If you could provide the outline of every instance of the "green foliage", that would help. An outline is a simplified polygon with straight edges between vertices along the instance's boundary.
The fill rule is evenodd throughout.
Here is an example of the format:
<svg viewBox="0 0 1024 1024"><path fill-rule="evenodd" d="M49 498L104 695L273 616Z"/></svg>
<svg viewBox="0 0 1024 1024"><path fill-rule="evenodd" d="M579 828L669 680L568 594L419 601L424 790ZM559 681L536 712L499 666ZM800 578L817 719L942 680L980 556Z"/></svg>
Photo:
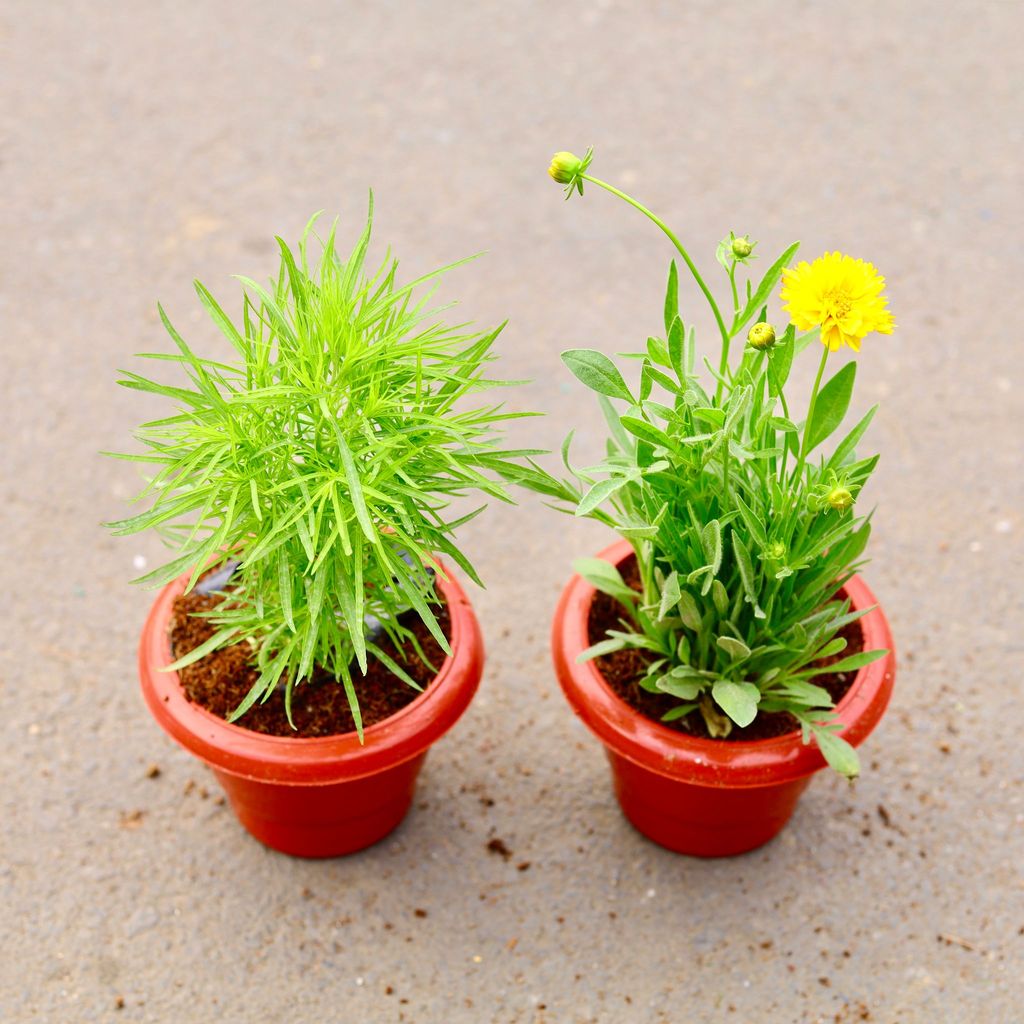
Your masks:
<svg viewBox="0 0 1024 1024"><path fill-rule="evenodd" d="M417 685L380 650L380 630L401 645L413 636L397 619L413 608L446 652L449 645L436 619L434 556L446 556L478 583L477 573L452 539L455 529L482 509L453 520L446 513L452 499L475 492L509 502L499 479L523 453L499 448L497 426L516 415L493 403L464 409L461 400L503 384L484 375L499 328L483 333L443 323L424 290L450 266L400 286L390 253L372 274L363 269L372 226L372 195L367 223L350 256L341 259L335 248L335 224L322 242L314 233L314 216L294 253L280 238L280 271L267 287L244 277L241 322L233 322L201 283L195 285L200 301L237 354L229 364L196 356L161 309L160 316L178 351L144 358L174 361L188 377L188 387L159 383L127 370L119 384L172 400L175 414L143 425L136 435L147 451L125 456L156 470L141 495L149 509L110 526L120 535L155 528L177 549L173 560L138 580L157 587L190 570L190 589L206 567L240 558L229 597L210 615L217 630L212 640L175 664L183 666L222 646L248 639L254 644L259 677L231 720L282 688L289 715L293 690L319 663L342 683L358 725L358 685L370 658L377 658L412 686Z"/></svg>
<svg viewBox="0 0 1024 1024"><path fill-rule="evenodd" d="M639 362L640 384L635 395L611 359L595 351L572 349L562 354L567 368L598 397L609 426L606 455L596 466L573 468L566 444L562 456L570 477L558 479L534 464L513 479L554 499L556 507L605 522L633 542L641 581L641 592L631 591L615 568L592 558L576 563L577 572L622 604L621 626L581 656L581 661L627 647L649 652L649 668L640 683L648 691L669 694L681 702L664 717L669 721L699 709L713 737L752 723L758 712L790 712L836 770L851 777L858 772L856 751L834 732L829 693L811 681L825 671L851 671L884 655L884 651L863 652L822 669L821 659L837 655L847 644L837 633L865 612L852 612L841 590L860 565L871 527L849 507L875 466L877 456L859 458L854 451L874 413L873 408L829 455L807 460L840 426L849 408L856 366L845 364L821 387L827 347L804 420L797 421L785 395L794 358L819 335L817 331L797 336L793 325L766 351L747 346L738 360L729 361L729 346L753 320L764 321L767 303L798 247L788 247L757 282L740 287L736 271L746 269L753 246L730 233L716 254L728 277L732 300L731 327L681 243L656 216L616 188L584 175L645 213L672 240L714 313L722 338L718 370L705 358L714 391L709 391L696 372L695 338L680 316L677 265L670 265L664 308L665 337L649 337L641 350L626 357Z"/></svg>

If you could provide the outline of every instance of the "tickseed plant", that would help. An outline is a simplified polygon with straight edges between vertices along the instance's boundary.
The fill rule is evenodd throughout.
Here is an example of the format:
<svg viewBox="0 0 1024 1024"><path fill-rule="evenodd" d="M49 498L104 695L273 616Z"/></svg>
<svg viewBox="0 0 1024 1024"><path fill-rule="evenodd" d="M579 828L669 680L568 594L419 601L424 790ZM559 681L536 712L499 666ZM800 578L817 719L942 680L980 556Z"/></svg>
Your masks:
<svg viewBox="0 0 1024 1024"><path fill-rule="evenodd" d="M599 520L629 538L635 550L642 590L631 589L615 567L595 558L575 562L576 571L622 604L621 626L581 655L580 661L629 647L648 652L649 664L639 686L678 699L665 721L699 711L712 738L752 723L758 712L789 712L800 722L805 743L813 738L832 767L851 778L859 772L855 750L837 735L829 692L813 682L822 673L852 671L885 655L885 651L862 651L821 666L847 646L839 630L859 617L839 592L860 565L870 531L869 518L855 515L855 499L877 463L877 455L860 458L854 452L873 417L874 407L827 452L822 448L842 425L851 397L857 366L849 362L825 380L828 356L846 344L856 352L868 332L891 333L894 325L883 294L884 282L871 265L836 252L787 270L799 246L793 243L754 284L748 273L756 243L732 233L718 245L717 256L728 282L729 302L723 309L675 233L658 217L627 194L588 173L593 150L583 158L557 153L548 171L570 196L589 183L616 195L648 217L669 238L710 308L721 338L717 365L704 357L709 388L698 377L694 331L680 317L678 266L670 264L664 308L664 337L649 337L643 350L624 354L639 363L639 386L633 391L613 361L597 351L573 348L561 354L568 369L597 395L610 429L606 457L594 467L574 468L568 459L572 433L561 450L570 479L556 479L532 463L518 481L555 499L555 507ZM804 417L792 407L786 389L793 360L818 338L824 347ZM767 301L781 281L781 298L792 321L779 334L767 320ZM730 354L745 335L746 343L736 359Z"/></svg>
<svg viewBox="0 0 1024 1024"><path fill-rule="evenodd" d="M352 253L343 260L336 251L336 222L321 242L310 219L295 254L279 237L280 269L268 288L244 276L241 321L235 324L200 282L194 283L200 301L236 352L230 363L197 357L160 308L161 319L179 352L143 356L178 363L189 385L159 383L127 370L119 384L170 399L178 408L172 416L144 424L136 435L147 451L121 456L155 469L139 499L150 499L148 511L110 525L118 535L157 528L177 551L176 558L135 582L159 586L188 571L190 590L207 568L220 568L231 589L210 616L217 630L210 639L169 668L181 668L224 646L247 639L253 646L259 677L230 720L281 690L290 721L293 689L319 664L343 684L360 736L359 681L373 657L415 689L418 685L376 642L386 633L397 645L416 641L398 617L412 608L447 653L450 647L436 619L435 555L447 556L478 584L478 575L453 540L454 531L483 509L453 519L445 515L452 498L476 492L510 502L498 476L509 472L510 460L532 453L499 448L496 427L519 415L494 404L463 408L459 401L505 384L484 376L494 342L504 325L483 334L438 320L443 309L429 306L436 279L465 260L401 285L390 251L375 273L363 270L374 213L371 193L367 223Z"/></svg>

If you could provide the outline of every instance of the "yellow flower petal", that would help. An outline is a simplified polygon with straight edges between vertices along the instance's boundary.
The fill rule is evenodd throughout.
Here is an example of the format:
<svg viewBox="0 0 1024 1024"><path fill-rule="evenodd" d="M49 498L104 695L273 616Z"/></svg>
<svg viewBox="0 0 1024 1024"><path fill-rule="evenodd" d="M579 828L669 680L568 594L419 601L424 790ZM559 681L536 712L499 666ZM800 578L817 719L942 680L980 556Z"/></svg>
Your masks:
<svg viewBox="0 0 1024 1024"><path fill-rule="evenodd" d="M780 297L794 325L803 332L820 326L822 343L835 352L845 344L855 351L859 351L861 340L871 332L891 334L895 325L884 294L885 280L871 264L838 252L824 254L810 264L803 260L793 269L784 270Z"/></svg>

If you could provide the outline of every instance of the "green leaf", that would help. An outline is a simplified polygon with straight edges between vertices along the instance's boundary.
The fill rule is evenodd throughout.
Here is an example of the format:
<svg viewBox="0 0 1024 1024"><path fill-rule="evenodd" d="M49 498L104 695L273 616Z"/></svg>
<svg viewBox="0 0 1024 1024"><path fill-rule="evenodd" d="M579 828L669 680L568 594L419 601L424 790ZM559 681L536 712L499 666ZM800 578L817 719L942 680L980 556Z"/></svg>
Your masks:
<svg viewBox="0 0 1024 1024"><path fill-rule="evenodd" d="M769 350L767 370L770 396L777 396L782 392L790 374L795 348L794 342L795 330L794 325L790 324L787 328L782 338Z"/></svg>
<svg viewBox="0 0 1024 1024"><path fill-rule="evenodd" d="M671 450L675 450L675 445L669 435L659 428L642 419L624 414L620 419L622 426L633 435L653 445Z"/></svg>
<svg viewBox="0 0 1024 1024"><path fill-rule="evenodd" d="M883 658L890 652L886 649L876 649L876 650L860 652L849 656L826 666L820 666L806 672L807 675L820 675L854 671Z"/></svg>
<svg viewBox="0 0 1024 1024"><path fill-rule="evenodd" d="M853 455L857 444L869 426L879 406L875 405L868 412L839 444L825 466L837 468L841 467L848 458Z"/></svg>
<svg viewBox="0 0 1024 1024"><path fill-rule="evenodd" d="M688 591L681 591L678 601L678 607L684 625L695 632L699 632L703 621L703 616L696 600Z"/></svg>
<svg viewBox="0 0 1024 1024"><path fill-rule="evenodd" d="M701 533L701 540L705 556L711 568L712 574L717 574L722 563L723 550L721 524L718 519L713 519L705 525Z"/></svg>
<svg viewBox="0 0 1024 1024"><path fill-rule="evenodd" d="M625 538L631 540L649 540L655 538L658 533L658 526L656 522L650 522L635 516L626 516L614 525L615 530Z"/></svg>
<svg viewBox="0 0 1024 1024"><path fill-rule="evenodd" d="M599 393L598 401L615 442L623 453L630 453L635 449L635 444L621 426L619 414L605 395Z"/></svg>
<svg viewBox="0 0 1024 1024"><path fill-rule="evenodd" d="M738 510L746 528L757 545L763 549L768 545L767 536L764 524L741 496L738 493L735 497Z"/></svg>
<svg viewBox="0 0 1024 1024"><path fill-rule="evenodd" d="M733 682L726 680L717 680L712 687L712 696L714 700L736 725L743 727L749 725L757 715L757 708L760 698L760 692L755 684L747 682Z"/></svg>
<svg viewBox="0 0 1024 1024"><path fill-rule="evenodd" d="M677 571L672 571L666 580L662 592L659 605L659 619L663 620L668 617L670 611L674 610L680 599L681 595Z"/></svg>
<svg viewBox="0 0 1024 1024"><path fill-rule="evenodd" d="M680 318L676 315L668 330L668 352L671 365L680 384L684 382L687 376L684 347L685 332L683 324Z"/></svg>
<svg viewBox="0 0 1024 1024"><path fill-rule="evenodd" d="M630 481L625 477L613 477L596 483L585 493L576 509L574 514L578 517L586 516Z"/></svg>
<svg viewBox="0 0 1024 1024"><path fill-rule="evenodd" d="M733 658L739 660L743 659L750 656L751 652L750 648L743 642L731 636L723 635L716 638L719 647Z"/></svg>
<svg viewBox="0 0 1024 1024"><path fill-rule="evenodd" d="M658 678L655 684L658 690L684 700L692 700L698 696L704 688L704 681L702 677L676 678L670 674L666 674Z"/></svg>
<svg viewBox="0 0 1024 1024"><path fill-rule="evenodd" d="M813 418L808 429L806 449L808 453L829 437L835 431L842 421L850 403L856 372L856 362L849 362L840 369L822 388L817 397L813 412Z"/></svg>
<svg viewBox="0 0 1024 1024"><path fill-rule="evenodd" d="M860 771L860 765L857 753L853 746L834 732L824 727L811 727L818 745L828 764L841 775L851 779L856 778Z"/></svg>
<svg viewBox="0 0 1024 1024"><path fill-rule="evenodd" d="M600 656L624 649L626 646L625 642L619 638L612 638L598 642L579 654L576 659L576 664L582 664L595 658Z"/></svg>
<svg viewBox="0 0 1024 1024"><path fill-rule="evenodd" d="M600 352L584 349L572 349L562 352L561 358L569 370L586 386L597 393L635 403L634 399L618 370L610 359Z"/></svg>
<svg viewBox="0 0 1024 1024"><path fill-rule="evenodd" d="M796 242L786 249L778 259L769 268L756 289L748 300L743 312L737 320L736 327L740 327L758 310L764 305L781 277L783 269L788 266L798 249L800 243Z"/></svg>
<svg viewBox="0 0 1024 1024"><path fill-rule="evenodd" d="M714 579L711 586L711 594L713 602L720 616L726 616L729 610L730 602L725 586L718 579Z"/></svg>
<svg viewBox="0 0 1024 1024"><path fill-rule="evenodd" d="M666 333L670 336L672 323L679 317L678 292L678 275L675 260L670 262L664 307L664 320Z"/></svg>
<svg viewBox="0 0 1024 1024"><path fill-rule="evenodd" d="M598 558L584 558L573 561L573 570L599 590L628 605L634 604L639 600L640 594L626 584L616 566Z"/></svg>
<svg viewBox="0 0 1024 1024"><path fill-rule="evenodd" d="M177 671L194 663L226 644L237 638L237 628L229 626L217 631L203 643L165 667L161 671L166 672Z"/></svg>
<svg viewBox="0 0 1024 1024"><path fill-rule="evenodd" d="M743 587L748 601L753 607L755 618L765 619L765 613L760 607L757 599L758 595L755 585L755 578L753 564L748 550L742 539L734 528L732 534L733 545L737 566Z"/></svg>

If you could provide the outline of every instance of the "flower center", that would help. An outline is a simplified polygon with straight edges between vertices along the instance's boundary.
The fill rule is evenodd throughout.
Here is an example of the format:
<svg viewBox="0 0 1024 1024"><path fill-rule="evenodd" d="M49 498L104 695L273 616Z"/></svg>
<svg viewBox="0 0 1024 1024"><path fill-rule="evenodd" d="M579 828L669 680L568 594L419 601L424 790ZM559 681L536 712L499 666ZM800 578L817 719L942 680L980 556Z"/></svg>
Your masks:
<svg viewBox="0 0 1024 1024"><path fill-rule="evenodd" d="M852 303L848 290L844 288L838 288L827 291L823 298L823 302L832 317L837 320L842 319L850 310Z"/></svg>

